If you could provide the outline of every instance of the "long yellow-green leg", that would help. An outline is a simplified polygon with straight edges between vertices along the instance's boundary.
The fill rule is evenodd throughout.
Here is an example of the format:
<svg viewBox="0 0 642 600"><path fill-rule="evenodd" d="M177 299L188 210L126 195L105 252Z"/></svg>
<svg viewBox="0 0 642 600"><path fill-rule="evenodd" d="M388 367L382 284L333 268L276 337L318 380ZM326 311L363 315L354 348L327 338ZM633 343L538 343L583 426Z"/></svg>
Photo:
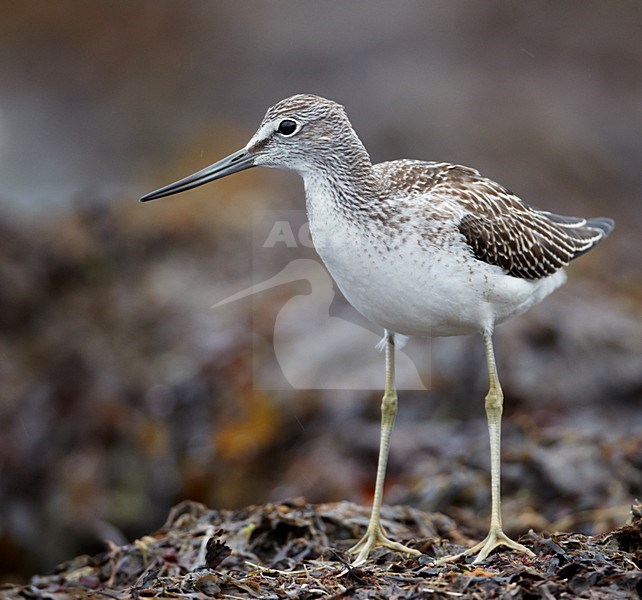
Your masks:
<svg viewBox="0 0 642 600"><path fill-rule="evenodd" d="M386 370L385 390L381 408L382 414L380 446L375 491L371 515L368 527L365 534L357 544L348 551L357 555L353 562L355 566L365 563L371 551L378 546L386 547L396 551L416 555L421 555L419 551L389 540L386 536L380 521L380 512L382 501L385 476L390 444L390 440L397 413L397 396L395 387L394 360L395 347L393 334L386 331L385 344Z"/></svg>
<svg viewBox="0 0 642 600"><path fill-rule="evenodd" d="M479 552L473 563L479 563L485 560L492 550L500 546L505 546L530 557L535 557L534 553L524 546L510 539L502 530L501 510L500 471L501 423L503 408L503 396L496 368L491 334L485 331L484 336L485 348L490 384L490 388L485 400L485 406L488 424L490 444L491 464L491 520L489 533L483 541L461 553L440 559L437 564L453 561L463 556Z"/></svg>

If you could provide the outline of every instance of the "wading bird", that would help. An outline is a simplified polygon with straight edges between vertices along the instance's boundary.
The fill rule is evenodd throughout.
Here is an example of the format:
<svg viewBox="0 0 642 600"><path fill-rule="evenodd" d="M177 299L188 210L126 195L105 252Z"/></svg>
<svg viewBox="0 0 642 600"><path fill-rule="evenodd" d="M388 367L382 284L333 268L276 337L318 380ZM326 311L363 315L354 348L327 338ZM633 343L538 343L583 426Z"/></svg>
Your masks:
<svg viewBox="0 0 642 600"><path fill-rule="evenodd" d="M383 328L386 361L379 460L372 513L365 535L350 551L356 555L354 565L363 564L378 545L417 556L419 551L388 539L379 520L391 434L398 409L395 385L395 336L450 336L480 333L483 337L489 377L489 390L485 400L491 451L491 521L488 536L475 546L438 562L476 553L475 562L481 562L499 545L534 557L532 552L502 531L500 489L500 434L503 396L495 364L492 337L495 326L538 303L565 282L564 267L604 239L614 227L612 219L569 217L531 208L504 187L480 175L475 169L448 163L398 160L373 165L366 149L352 127L342 105L317 96L299 94L283 100L270 108L254 136L244 148L192 175L142 197L144 201L171 195L255 166L291 169L303 177L311 236L316 249L346 299L367 318Z"/></svg>

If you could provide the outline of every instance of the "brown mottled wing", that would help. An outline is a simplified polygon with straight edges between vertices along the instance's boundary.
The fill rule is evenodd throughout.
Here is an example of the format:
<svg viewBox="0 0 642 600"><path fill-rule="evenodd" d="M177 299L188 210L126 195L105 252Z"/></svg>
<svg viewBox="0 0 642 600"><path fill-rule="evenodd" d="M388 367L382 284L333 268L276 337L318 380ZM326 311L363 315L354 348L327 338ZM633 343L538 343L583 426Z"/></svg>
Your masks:
<svg viewBox="0 0 642 600"><path fill-rule="evenodd" d="M605 218L599 218L588 221L581 218L562 216L534 209L526 205L516 196L500 185L481 176L475 169L442 163L423 163L412 161L404 161L397 166L404 166L405 173L414 173L404 182L407 190L426 194L431 204L445 203L451 207L454 219L459 218L458 228L476 259L498 266L514 277L529 279L538 279L552 274L591 248L607 235L613 227L613 221Z"/></svg>
<svg viewBox="0 0 642 600"><path fill-rule="evenodd" d="M490 264L499 266L512 276L527 279L536 279L550 275L569 263L574 256L573 247L556 231L548 232L539 220L528 215L519 215L524 220L528 219L530 223L521 223L519 218L507 219L490 219L484 215L467 213L461 220L458 228L466 240L476 258Z"/></svg>
<svg viewBox="0 0 642 600"><path fill-rule="evenodd" d="M607 235L612 227L612 221L605 219L588 220L581 218L561 216L531 208L505 188L489 180L480 177L473 179L458 199L465 211L457 227L477 259L501 267L511 276L527 279L537 279L551 275L575 258L587 251Z"/></svg>

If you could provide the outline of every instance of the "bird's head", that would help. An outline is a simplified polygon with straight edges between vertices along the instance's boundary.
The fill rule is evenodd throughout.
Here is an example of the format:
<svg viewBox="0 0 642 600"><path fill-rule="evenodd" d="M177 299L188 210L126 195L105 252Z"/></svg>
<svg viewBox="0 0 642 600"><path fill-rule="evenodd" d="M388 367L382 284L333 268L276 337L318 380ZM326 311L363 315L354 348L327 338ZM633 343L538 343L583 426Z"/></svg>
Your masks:
<svg viewBox="0 0 642 600"><path fill-rule="evenodd" d="M313 169L332 169L338 161L345 162L367 154L351 126L343 106L321 97L307 94L299 94L280 101L268 110L259 128L244 148L194 174L144 196L140 200L146 201L182 192L237 172L256 166L261 166L294 170L302 174Z"/></svg>

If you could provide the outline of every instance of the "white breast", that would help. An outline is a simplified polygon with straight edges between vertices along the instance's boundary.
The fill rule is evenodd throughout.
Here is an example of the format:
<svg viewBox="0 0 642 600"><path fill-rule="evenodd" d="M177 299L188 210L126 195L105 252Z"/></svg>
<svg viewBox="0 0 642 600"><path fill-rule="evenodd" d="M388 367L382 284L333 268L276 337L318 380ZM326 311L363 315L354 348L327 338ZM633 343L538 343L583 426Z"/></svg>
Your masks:
<svg viewBox="0 0 642 600"><path fill-rule="evenodd" d="M406 221L402 231L383 233L381 223L375 220L356 221L345 212L336 209L322 188L306 180L306 192L311 234L315 247L344 296L356 309L373 322L391 331L406 335L445 336L468 334L492 329L494 325L522 312L541 300L565 281L565 274L560 271L549 277L533 281L509 276L500 268L474 259L455 230L431 243L426 230L429 224Z"/></svg>

